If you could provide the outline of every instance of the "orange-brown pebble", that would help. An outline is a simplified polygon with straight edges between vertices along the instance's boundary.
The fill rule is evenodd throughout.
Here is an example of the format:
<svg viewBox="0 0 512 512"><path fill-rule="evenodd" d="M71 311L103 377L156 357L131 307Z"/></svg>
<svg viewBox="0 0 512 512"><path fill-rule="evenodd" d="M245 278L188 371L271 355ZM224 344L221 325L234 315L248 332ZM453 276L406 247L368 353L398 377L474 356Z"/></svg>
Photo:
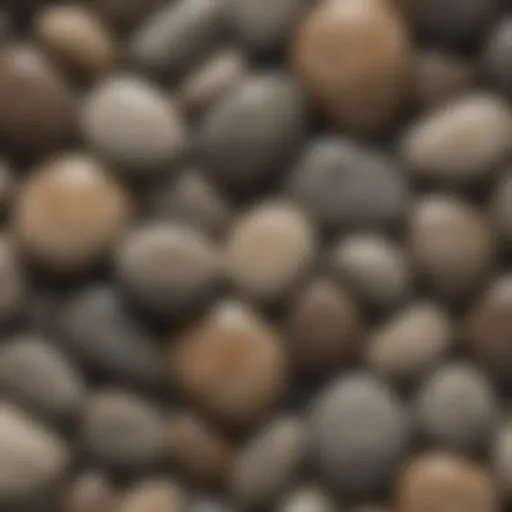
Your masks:
<svg viewBox="0 0 512 512"><path fill-rule="evenodd" d="M15 232L21 245L30 256L45 266L60 271L75 270L94 262L106 252L123 229L129 216L130 202L121 186L112 178L98 161L84 154L66 154L42 164L22 185L14 213Z"/></svg>
<svg viewBox="0 0 512 512"><path fill-rule="evenodd" d="M117 51L115 39L108 26L91 11L85 7L77 5L56 5L47 7L41 11L35 20L34 29L35 36L42 46L46 48L50 54L59 63L71 71L88 78L93 78L104 73L112 68L115 63Z"/></svg>
<svg viewBox="0 0 512 512"><path fill-rule="evenodd" d="M327 0L316 5L299 29L293 52L293 64L300 80L311 96L325 112L343 127L356 131L372 131L388 124L395 116L408 92L410 76L410 47L406 30L397 10L391 3L383 0Z"/></svg>
<svg viewBox="0 0 512 512"><path fill-rule="evenodd" d="M498 508L497 496L491 478L482 467L473 462L455 455L440 452L422 455L414 459L405 468L403 473L397 481L396 496L396 512L450 512L454 511L475 512L496 512Z"/></svg>
<svg viewBox="0 0 512 512"><path fill-rule="evenodd" d="M180 472L194 482L205 484L216 483L222 481L230 469L233 458L233 448L228 440L199 418L191 414L182 413L170 419L167 427L168 431L168 438L167 443L170 457Z"/></svg>
<svg viewBox="0 0 512 512"><path fill-rule="evenodd" d="M62 509L62 512L110 512L114 509L116 502L116 494L111 482L103 473L92 471L81 474L73 481L65 496Z"/></svg>
<svg viewBox="0 0 512 512"><path fill-rule="evenodd" d="M180 512L185 508L186 497L184 491L173 481L161 478L153 478L138 483L126 492L115 512Z"/></svg>
<svg viewBox="0 0 512 512"><path fill-rule="evenodd" d="M193 326L174 341L170 362L175 381L185 394L216 419L232 427L248 426L264 420L266 414L279 400L285 388L287 377L285 357L281 341L275 332L248 307L235 301L226 301L217 305L202 322Z"/></svg>

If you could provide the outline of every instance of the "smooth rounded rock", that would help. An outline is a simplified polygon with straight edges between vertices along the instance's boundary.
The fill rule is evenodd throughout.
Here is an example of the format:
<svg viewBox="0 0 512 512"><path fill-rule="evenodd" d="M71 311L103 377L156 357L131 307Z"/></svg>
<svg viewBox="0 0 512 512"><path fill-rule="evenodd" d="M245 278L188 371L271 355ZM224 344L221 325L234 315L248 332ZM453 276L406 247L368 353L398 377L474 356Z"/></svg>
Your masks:
<svg viewBox="0 0 512 512"><path fill-rule="evenodd" d="M246 79L227 95L221 98L208 110L200 127L198 145L204 166L216 181L233 191L250 192L262 186L268 179L282 175L283 168L299 149L304 134L306 122L304 101L294 82L288 77L280 73L264 72Z"/></svg>
<svg viewBox="0 0 512 512"><path fill-rule="evenodd" d="M380 0L346 0L321 2L313 6L298 30L292 51L293 66L299 79L310 96L321 108L326 116L334 120L340 127L355 132L370 132L381 129L393 121L406 99L410 88L411 58L410 46L406 29L393 3Z"/></svg>
<svg viewBox="0 0 512 512"><path fill-rule="evenodd" d="M130 217L131 204L126 192L109 174L101 163L88 155L75 153L62 155L41 164L23 184L14 207L14 224L16 237L28 255L43 266L53 271L64 272L79 270L96 262L106 254L123 231Z"/></svg>
<svg viewBox="0 0 512 512"><path fill-rule="evenodd" d="M168 169L181 152L185 143L185 126L180 114L172 103L151 83L143 78L128 74L116 74L100 82L87 94L82 103L79 122L82 135L86 144L95 152L116 166L120 174L127 176L151 176L157 172Z"/></svg>
<svg viewBox="0 0 512 512"><path fill-rule="evenodd" d="M404 409L393 392L373 376L360 373L339 378L324 389L312 404L311 422L312 456L324 479L338 491L364 496L381 491L390 483L396 470L407 452L409 437L407 416Z"/></svg>
<svg viewBox="0 0 512 512"><path fill-rule="evenodd" d="M147 511L156 512L178 512L183 511L186 503L186 496L184 490L174 481L156 477L151 479L142 480L131 487L120 500L118 508L118 512L143 512Z"/></svg>
<svg viewBox="0 0 512 512"><path fill-rule="evenodd" d="M217 304L203 321L191 327L172 341L170 365L174 380L185 395L215 419L229 426L235 427L246 427L263 421L266 415L280 400L288 382L287 366L283 345L275 331L247 306L233 300L228 300Z"/></svg>
<svg viewBox="0 0 512 512"><path fill-rule="evenodd" d="M385 156L351 140L325 136L311 141L288 178L286 185L287 192L295 200L320 224L327 229L336 230L345 228L370 227L385 227L395 223L401 219L405 212L407 201L407 186L401 171Z"/></svg>
<svg viewBox="0 0 512 512"><path fill-rule="evenodd" d="M404 134L400 144L401 156L407 168L415 177L428 179L441 185L462 186L489 177L498 165L512 153L512 111L505 100L497 95L489 93L472 93L458 98L427 114L415 122Z"/></svg>

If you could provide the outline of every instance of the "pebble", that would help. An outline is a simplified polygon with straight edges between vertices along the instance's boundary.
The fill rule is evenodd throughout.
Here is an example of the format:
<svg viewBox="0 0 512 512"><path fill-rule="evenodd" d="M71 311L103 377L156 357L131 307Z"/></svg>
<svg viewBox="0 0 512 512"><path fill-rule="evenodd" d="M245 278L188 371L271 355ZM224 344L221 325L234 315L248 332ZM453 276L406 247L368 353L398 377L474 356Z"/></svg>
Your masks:
<svg viewBox="0 0 512 512"><path fill-rule="evenodd" d="M45 339L35 334L16 335L0 346L0 391L3 397L7 397L33 414L39 414L48 419L58 421L71 419L78 413L84 402L85 396L85 384L81 376L71 362Z"/></svg>
<svg viewBox="0 0 512 512"><path fill-rule="evenodd" d="M369 366L376 372L394 383L403 384L418 384L431 370L436 368L445 358L451 349L455 333L451 318L446 310L438 303L426 300L416 300L407 305L388 319L372 333L366 347L366 360Z"/></svg>
<svg viewBox="0 0 512 512"><path fill-rule="evenodd" d="M282 0L278 2L271 0L230 0L230 16L235 35L241 43L253 52L268 52L284 46L304 13L309 2L302 0Z"/></svg>
<svg viewBox="0 0 512 512"><path fill-rule="evenodd" d="M70 485L65 494L62 506L62 512L107 512L113 509L116 504L117 494L112 484L108 478L104 473L97 471L86 471L79 474Z"/></svg>
<svg viewBox="0 0 512 512"><path fill-rule="evenodd" d="M493 245L490 231L484 218L477 209L463 199L441 194L432 194L417 198L411 214L409 224L409 243L413 261L419 274L433 291L449 299L459 298L471 291L480 283L490 269L493 258Z"/></svg>
<svg viewBox="0 0 512 512"><path fill-rule="evenodd" d="M512 48L512 17L504 15L498 23L494 26L487 39L483 48L482 55L482 63L489 77L495 86L508 95L512 94L512 60L511 56Z"/></svg>
<svg viewBox="0 0 512 512"><path fill-rule="evenodd" d="M328 230L337 230L345 228L372 227L385 227L400 221L405 212L407 201L407 185L397 166L382 154L349 139L342 139L332 136L323 136L311 140L286 181L286 192L306 210L317 222Z"/></svg>
<svg viewBox="0 0 512 512"><path fill-rule="evenodd" d="M499 491L506 501L510 502L512 498L512 421L507 417L504 422L500 425L492 439L491 446L491 454L490 456L493 475Z"/></svg>
<svg viewBox="0 0 512 512"><path fill-rule="evenodd" d="M85 406L80 430L82 443L86 451L95 461L108 466L116 470L129 472L140 471L151 467L161 459L165 448L165 424L159 411L148 402L126 391L114 389L110 389L97 392L90 396Z"/></svg>
<svg viewBox="0 0 512 512"><path fill-rule="evenodd" d="M99 82L87 94L81 106L79 125L85 143L100 156L112 163L123 176L131 177L147 178L163 170L167 171L182 151L185 143L185 126L178 109L151 82L136 75L122 73L112 75Z"/></svg>
<svg viewBox="0 0 512 512"><path fill-rule="evenodd" d="M85 7L74 5L49 5L39 12L35 19L33 30L37 40L50 54L57 62L79 76L94 79L104 74L112 69L116 62L117 52L117 43L108 26L90 10Z"/></svg>
<svg viewBox="0 0 512 512"><path fill-rule="evenodd" d="M220 256L215 245L202 233L184 225L162 222L142 225L129 232L117 249L115 269L120 282L140 306L149 312L164 317L181 314L201 305L209 300L221 277Z"/></svg>
<svg viewBox="0 0 512 512"><path fill-rule="evenodd" d="M270 505L280 498L299 472L305 459L307 444L307 434L306 425L298 418L281 416L274 419L259 433L240 450L235 461L229 484L231 494L235 503L244 510L257 508Z"/></svg>
<svg viewBox="0 0 512 512"><path fill-rule="evenodd" d="M306 215L293 204L282 201L269 201L257 205L238 218L228 235L224 254L226 271L228 276L238 290L244 295L257 301L273 302L283 298L313 265L317 256L317 242L315 229Z"/></svg>
<svg viewBox="0 0 512 512"><path fill-rule="evenodd" d="M283 346L276 332L247 306L235 300L224 300L216 305L205 319L191 327L173 340L170 359L171 370L174 380L183 393L215 419L229 427L246 427L262 422L268 413L280 400L284 392L288 381L286 359Z"/></svg>
<svg viewBox="0 0 512 512"><path fill-rule="evenodd" d="M486 446L495 426L498 415L498 404L494 391L486 377L470 364L459 362L455 362L441 367L429 378L424 382L416 398L416 421L421 432L431 445L445 447L451 450L474 453L479 449Z"/></svg>
<svg viewBox="0 0 512 512"><path fill-rule="evenodd" d="M283 172L283 167L298 150L302 141L307 124L305 106L302 96L291 78L281 73L261 72L245 79L227 95L216 101L207 112L199 128L198 143L198 150L205 168L217 182L237 193L254 192L265 184L268 179L280 177Z"/></svg>
<svg viewBox="0 0 512 512"><path fill-rule="evenodd" d="M333 496L324 488L316 484L308 483L299 486L291 490L281 501L277 507L277 512L336 512L340 510Z"/></svg>
<svg viewBox="0 0 512 512"><path fill-rule="evenodd" d="M336 274L350 285L361 301L373 307L388 309L402 302L410 293L412 286L412 274L407 257L401 247L385 236L377 233L365 232L357 232L343 237L335 244L330 257L330 263Z"/></svg>
<svg viewBox="0 0 512 512"><path fill-rule="evenodd" d="M238 47L226 47L217 51L202 64L186 75L180 84L178 96L181 103L189 113L195 114L204 112L223 96L235 89L248 76L249 66L244 53Z"/></svg>
<svg viewBox="0 0 512 512"><path fill-rule="evenodd" d="M156 74L176 77L193 68L204 58L221 38L226 28L226 8L227 2L223 0L178 0L166 3L145 20L131 36L129 51L134 62L143 69Z"/></svg>
<svg viewBox="0 0 512 512"><path fill-rule="evenodd" d="M25 269L22 263L18 249L14 243L13 237L9 234L5 232L0 234L0 280L1 284L0 291L0 324L6 324L18 318L25 308L29 287Z"/></svg>
<svg viewBox="0 0 512 512"><path fill-rule="evenodd" d="M461 186L488 178L491 172L512 153L512 111L505 100L498 95L492 93L476 92L459 97L440 108L429 111L405 131L400 142L400 152L407 169L416 177L430 180L437 184L451 186Z"/></svg>
<svg viewBox="0 0 512 512"><path fill-rule="evenodd" d="M187 412L182 413L171 417L167 424L167 445L170 458L181 474L189 478L192 482L204 485L223 483L231 468L235 451L231 441L215 430L209 425L196 416Z"/></svg>
<svg viewBox="0 0 512 512"><path fill-rule="evenodd" d="M90 285L74 294L60 307L61 311L58 328L62 345L69 352L83 365L95 371L125 383L145 387L150 387L160 382L163 375L163 366L160 360L158 349L154 346L152 337L133 317L125 307L119 294L107 285Z"/></svg>
<svg viewBox="0 0 512 512"><path fill-rule="evenodd" d="M147 511L156 512L180 512L184 509L186 502L186 497L184 491L176 482L162 478L155 478L140 481L125 493L125 495L120 501L118 512L143 512Z"/></svg>
<svg viewBox="0 0 512 512"><path fill-rule="evenodd" d="M26 44L14 43L4 46L0 51L0 147L13 154L23 157L36 156L54 150L66 139L70 129L74 107L74 98L68 85L43 54L38 49Z"/></svg>
<svg viewBox="0 0 512 512"><path fill-rule="evenodd" d="M329 278L317 276L307 283L291 302L286 319L286 336L291 357L299 369L311 374L320 375L331 374L354 361L360 350L363 332L363 320L360 310L349 293L342 287Z"/></svg>
<svg viewBox="0 0 512 512"><path fill-rule="evenodd" d="M464 510L476 512L495 512L499 510L497 501L496 492L490 478L485 469L473 462L461 457L443 452L430 452L418 456L410 461L397 481L395 493L395 511L400 512L425 512L435 510Z"/></svg>
<svg viewBox="0 0 512 512"><path fill-rule="evenodd" d="M507 170L497 182L493 190L491 197L491 216L492 224L500 238L500 241L504 242L505 246L512 246L512 172Z"/></svg>
<svg viewBox="0 0 512 512"><path fill-rule="evenodd" d="M187 168L179 175L177 179L164 186L160 184L150 200L150 208L152 215L159 219L173 221L191 226L193 228L203 232L214 239L223 238L233 219L233 207L220 190L212 184L203 171Z"/></svg>
<svg viewBox="0 0 512 512"><path fill-rule="evenodd" d="M157 9L161 5L167 0L91 0L92 7L101 15L104 20L113 26L123 31L131 29L138 25Z"/></svg>
<svg viewBox="0 0 512 512"><path fill-rule="evenodd" d="M493 280L476 300L467 317L466 336L468 346L478 363L488 370L494 378L510 382L511 376L509 371L512 360L512 338L510 334L512 330L512 274L502 274Z"/></svg>
<svg viewBox="0 0 512 512"><path fill-rule="evenodd" d="M393 392L373 376L362 373L357 373L338 378L323 389L312 404L311 420L312 456L324 480L332 485L336 491L365 496L381 491L390 483L396 470L407 452L409 437L408 421L405 410Z"/></svg>
<svg viewBox="0 0 512 512"><path fill-rule="evenodd" d="M297 76L310 96L322 109L327 117L331 118L344 129L354 132L371 132L381 129L394 120L409 94L412 71L412 56L407 31L393 3L380 0L345 0L320 2L313 7L299 28L292 48L292 63Z"/></svg>
<svg viewBox="0 0 512 512"><path fill-rule="evenodd" d="M108 173L107 169L98 161L86 154L72 153L59 155L38 165L32 172L31 176L22 184L14 210L14 228L17 239L28 255L43 266L53 271L66 272L79 270L96 262L104 256L124 229L129 219L131 207L131 202L124 189Z"/></svg>
<svg viewBox="0 0 512 512"><path fill-rule="evenodd" d="M54 485L61 482L65 474L70 456L67 446L53 433L31 419L16 408L3 402L0 406L0 451L2 455L2 469L0 473L0 502L4 505L9 502L27 500L41 494Z"/></svg>

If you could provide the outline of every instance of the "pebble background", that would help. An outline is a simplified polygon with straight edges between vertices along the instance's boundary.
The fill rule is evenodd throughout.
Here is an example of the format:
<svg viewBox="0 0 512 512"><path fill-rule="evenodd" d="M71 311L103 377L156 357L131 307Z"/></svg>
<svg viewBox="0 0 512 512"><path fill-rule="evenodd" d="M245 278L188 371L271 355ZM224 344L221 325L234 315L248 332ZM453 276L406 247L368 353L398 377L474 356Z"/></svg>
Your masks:
<svg viewBox="0 0 512 512"><path fill-rule="evenodd" d="M511 512L512 505L512 3L508 0L73 0L0 0L0 512Z"/></svg>

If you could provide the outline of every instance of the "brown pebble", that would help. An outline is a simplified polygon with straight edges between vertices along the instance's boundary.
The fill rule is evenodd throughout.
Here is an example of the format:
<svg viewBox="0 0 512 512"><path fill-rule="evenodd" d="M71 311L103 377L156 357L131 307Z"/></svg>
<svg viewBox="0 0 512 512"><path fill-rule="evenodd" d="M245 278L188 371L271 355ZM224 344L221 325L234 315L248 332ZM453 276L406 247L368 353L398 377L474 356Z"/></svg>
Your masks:
<svg viewBox="0 0 512 512"><path fill-rule="evenodd" d="M167 424L167 445L170 458L181 474L187 477L193 482L205 485L218 483L224 481L231 467L234 453L234 448L229 440L223 436L199 418L189 413L182 413L172 417Z"/></svg>
<svg viewBox="0 0 512 512"><path fill-rule="evenodd" d="M405 28L395 8L388 2L381 0L346 0L321 2L314 6L299 28L293 51L293 64L299 78L310 95L322 108L327 116L331 117L340 125L353 131L370 131L381 128L393 120L407 96L411 58L408 39Z"/></svg>
<svg viewBox="0 0 512 512"><path fill-rule="evenodd" d="M451 319L447 311L435 302L427 301L416 301L410 303L401 310L392 316L374 331L368 342L365 356L370 367L376 372L396 383L403 384L409 384L418 383L427 373L438 365L446 356L452 345L454 333Z"/></svg>
<svg viewBox="0 0 512 512"><path fill-rule="evenodd" d="M479 285L491 267L494 252L490 230L478 210L464 200L449 196L432 194L418 199L411 214L409 224L409 241L413 260L420 275L433 291L445 297L454 299L462 297Z"/></svg>
<svg viewBox="0 0 512 512"><path fill-rule="evenodd" d="M186 497L184 492L176 482L161 478L153 478L148 480L142 480L129 489L121 499L116 512L181 512L185 509Z"/></svg>
<svg viewBox="0 0 512 512"><path fill-rule="evenodd" d="M94 79L110 70L115 64L117 51L115 39L108 26L103 23L101 19L97 18L94 12L84 7L77 5L59 5L55 6L48 6L37 14L34 24L34 35L39 42L58 63L81 76Z"/></svg>
<svg viewBox="0 0 512 512"><path fill-rule="evenodd" d="M71 92L67 84L38 49L22 44L5 45L0 51L0 146L11 152L24 157L35 155L53 150L67 137L71 124L73 109L73 100Z"/></svg>
<svg viewBox="0 0 512 512"><path fill-rule="evenodd" d="M281 497L301 469L305 459L308 440L305 424L299 418L280 416L274 420L244 446L238 454L235 461L229 484L231 494L235 503L244 510L270 506Z"/></svg>
<svg viewBox="0 0 512 512"><path fill-rule="evenodd" d="M483 468L473 462L457 456L441 452L421 455L413 459L404 469L403 473L397 481L396 485L395 506L396 512L423 512L455 510L477 512L497 512L498 508L496 493L490 477Z"/></svg>
<svg viewBox="0 0 512 512"><path fill-rule="evenodd" d="M110 512L115 508L117 495L112 484L106 475L99 471L81 472L72 483L65 494L63 502L62 512Z"/></svg>
<svg viewBox="0 0 512 512"><path fill-rule="evenodd" d="M322 277L316 277L304 287L292 302L289 311L286 322L287 341L292 358L300 369L313 374L328 374L353 361L359 351L362 334L362 320L359 310L352 297L342 288L336 285L332 280Z"/></svg>
<svg viewBox="0 0 512 512"><path fill-rule="evenodd" d="M313 483L307 483L299 486L291 490L280 502L277 507L277 512L339 512L339 507L334 498L329 491L318 485Z"/></svg>
<svg viewBox="0 0 512 512"><path fill-rule="evenodd" d="M77 270L94 263L107 252L125 227L130 213L130 202L124 190L107 172L101 163L86 154L65 154L48 161L36 168L22 186L14 212L14 220L16 235L21 245L33 259L54 271L68 271Z"/></svg>
<svg viewBox="0 0 512 512"><path fill-rule="evenodd" d="M171 371L178 386L186 395L215 418L230 427L247 426L263 421L270 409L277 404L283 393L287 380L287 371L284 351L280 340L274 331L250 309L244 305L235 301L225 301L217 305L207 317L174 340L170 358Z"/></svg>
<svg viewBox="0 0 512 512"><path fill-rule="evenodd" d="M279 201L262 203L238 218L228 236L225 253L225 264L229 278L242 293L252 299L271 302L282 298L300 279L311 266L316 258L317 246L316 234L313 226L307 216L294 205Z"/></svg>

